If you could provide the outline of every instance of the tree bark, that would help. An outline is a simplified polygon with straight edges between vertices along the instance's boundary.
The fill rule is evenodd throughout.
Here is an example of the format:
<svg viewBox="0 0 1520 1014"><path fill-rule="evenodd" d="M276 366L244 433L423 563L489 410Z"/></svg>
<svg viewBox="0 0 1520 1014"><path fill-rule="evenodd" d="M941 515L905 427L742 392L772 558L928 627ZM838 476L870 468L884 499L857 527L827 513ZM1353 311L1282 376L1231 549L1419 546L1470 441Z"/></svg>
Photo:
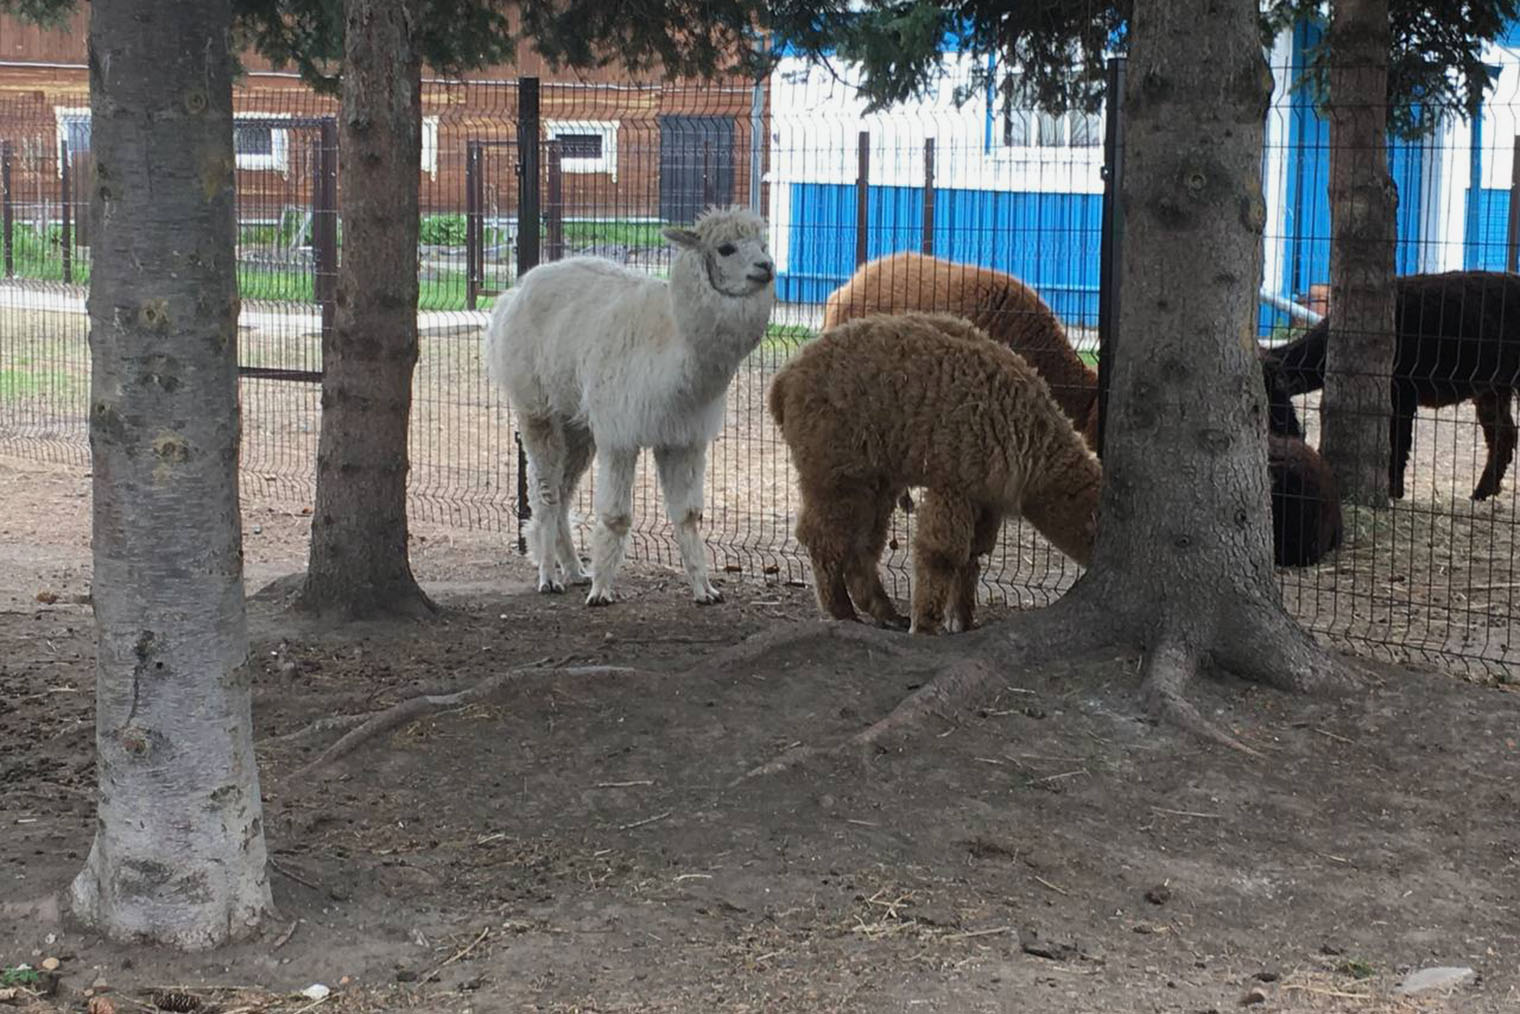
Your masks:
<svg viewBox="0 0 1520 1014"><path fill-rule="evenodd" d="M1144 688L1154 706L1175 717L1194 721L1180 690L1199 665L1210 662L1276 686L1307 691L1340 671L1283 609L1273 567L1265 439L1265 397L1256 358L1256 319L1265 208L1261 187L1262 132L1272 84L1256 28L1256 5L1248 0L1136 0L1124 105L1126 144L1121 196L1124 224L1117 354L1111 381L1098 540L1093 564L1063 606L1146 650Z"/></svg>
<svg viewBox="0 0 1520 1014"><path fill-rule="evenodd" d="M1330 148L1329 200L1331 217L1330 300L1325 386L1321 404L1322 424L1321 452L1337 478L1344 499L1366 506L1387 506L1390 489L1390 382L1394 358L1394 286L1397 191L1389 169L1386 146L1388 63L1391 41L1388 0L1333 0L1328 40L1330 56L1328 113Z"/></svg>
<svg viewBox="0 0 1520 1014"><path fill-rule="evenodd" d="M417 311L418 178L421 148L421 71L416 0L344 0L345 43L340 135L343 174L339 202L346 255L340 259L335 325L323 349L322 425L319 437L316 496L307 575L297 601L298 608L352 617L430 613L434 608L415 581L409 562L407 513L408 435L414 369L418 358Z"/></svg>
<svg viewBox="0 0 1520 1014"><path fill-rule="evenodd" d="M93 471L93 593L97 630L98 824L87 864L71 886L74 912L112 937L193 949L216 946L250 932L271 907L251 720L238 487L237 295L229 0L96 0L91 9L89 59L95 173L90 200L94 263L88 303L92 360L90 431Z"/></svg>

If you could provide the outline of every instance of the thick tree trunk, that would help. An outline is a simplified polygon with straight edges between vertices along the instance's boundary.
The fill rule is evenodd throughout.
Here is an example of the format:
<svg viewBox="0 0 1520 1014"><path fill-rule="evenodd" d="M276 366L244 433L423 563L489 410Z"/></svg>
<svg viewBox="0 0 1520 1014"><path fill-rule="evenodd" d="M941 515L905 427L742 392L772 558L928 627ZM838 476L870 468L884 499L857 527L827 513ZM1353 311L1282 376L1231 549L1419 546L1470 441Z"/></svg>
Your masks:
<svg viewBox="0 0 1520 1014"><path fill-rule="evenodd" d="M71 891L75 913L113 937L194 949L215 946L247 933L271 907L251 723L238 490L237 317L229 0L96 0L91 9L89 58L95 167L90 208L94 262L89 299L92 359L90 428L93 468L94 597L98 645L97 678L98 823L93 848Z"/></svg>
<svg viewBox="0 0 1520 1014"><path fill-rule="evenodd" d="M1397 191L1390 173L1386 148L1388 63L1391 41L1388 0L1335 0L1331 3L1329 93L1331 247L1330 270L1331 293L1325 386L1322 401L1322 454L1336 476L1344 499L1367 506L1386 506L1389 494L1391 378L1394 355L1394 283Z"/></svg>
<svg viewBox="0 0 1520 1014"><path fill-rule="evenodd" d="M1186 709L1179 688L1200 663L1211 661L1245 676L1300 690L1319 683L1330 661L1283 609L1272 563L1263 391L1256 359L1256 317L1265 208L1261 188L1262 131L1272 83L1257 33L1255 4L1247 0L1136 0L1124 109L1126 132L1119 339L1110 390L1099 535L1093 566L1069 596L1067 605L1147 650L1146 687L1154 703L1174 714Z"/></svg>
<svg viewBox="0 0 1520 1014"><path fill-rule="evenodd" d="M340 206L345 254L340 261L335 327L323 350L322 426L319 439L316 498L307 576L297 602L302 609L357 617L394 613L421 614L434 608L415 582L409 563L406 500L409 419L414 369L418 358L417 309L418 190L421 143L421 59L416 40L417 0L344 0L345 38L340 144L343 171Z"/></svg>

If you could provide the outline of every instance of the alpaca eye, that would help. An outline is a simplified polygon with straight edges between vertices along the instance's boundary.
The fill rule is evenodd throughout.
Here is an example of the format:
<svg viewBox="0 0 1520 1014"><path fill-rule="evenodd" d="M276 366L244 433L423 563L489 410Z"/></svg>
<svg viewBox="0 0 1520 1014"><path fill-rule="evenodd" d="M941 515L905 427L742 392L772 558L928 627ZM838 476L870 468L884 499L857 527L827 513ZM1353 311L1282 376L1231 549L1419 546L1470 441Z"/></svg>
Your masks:
<svg viewBox="0 0 1520 1014"><path fill-rule="evenodd" d="M736 246L733 244L727 243L718 247L718 253L725 257L733 255L736 251Z"/></svg>

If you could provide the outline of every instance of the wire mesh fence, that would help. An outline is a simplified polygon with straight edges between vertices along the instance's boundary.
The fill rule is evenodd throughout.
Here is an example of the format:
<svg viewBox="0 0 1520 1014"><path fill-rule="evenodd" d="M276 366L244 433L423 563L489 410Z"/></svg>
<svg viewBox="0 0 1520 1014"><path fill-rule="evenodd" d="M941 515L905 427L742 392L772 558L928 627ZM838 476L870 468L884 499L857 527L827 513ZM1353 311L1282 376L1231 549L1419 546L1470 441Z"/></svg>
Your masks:
<svg viewBox="0 0 1520 1014"><path fill-rule="evenodd" d="M750 204L769 219L779 301L766 336L732 382L724 430L708 454L706 529L717 569L758 580L807 581L811 575L792 533L798 501L790 461L763 403L769 377L823 326L826 300L865 263L901 250L995 270L1020 280L1059 320L1082 369L1071 395L1095 386L1104 298L1105 113L1005 111L986 99L957 104L951 96L967 68L951 60L941 88L913 105L868 115L847 74L786 60L767 81L690 84L508 79L427 82L423 101L420 341L410 442L412 512L422 519L501 533L504 546L519 537L521 465L511 416L484 376L480 341L490 308L532 263L590 253L660 276L671 261L661 230L715 204ZM1515 633L1514 482L1481 502L1468 499L1487 457L1472 397L1415 412L1405 494L1387 511L1346 510L1341 545L1312 565L1278 571L1288 606L1312 629L1338 642L1398 659L1429 659L1506 678L1520 660ZM335 267L345 253L336 208L343 175L336 145L336 105L289 76L252 72L238 90L236 131L245 489L300 507L312 501L323 327L330 327ZM47 88L8 89L0 67L0 167L6 280L0 284L0 449L55 460L86 462L88 222L89 109L83 79L59 70ZM1389 155L1399 189L1398 273L1513 267L1512 154L1520 126L1520 69L1502 53L1502 71L1478 121L1448 117L1435 137L1394 144ZM1309 36L1287 33L1272 53L1277 82L1263 162L1267 218L1259 337L1270 350L1300 337L1329 304L1328 128L1312 97L1292 87ZM983 599L1031 606L1053 601L1081 571L1025 524L1010 521L982 575ZM632 553L670 564L678 557L649 460L638 469ZM896 514L883 567L891 592L907 595L912 514ZM1319 446L1318 391L1293 396L1308 446ZM586 539L594 475L578 497L579 538ZM919 287L920 308L955 310L936 289ZM1280 507L1316 511L1286 491ZM1000 306L1009 320L1038 306Z"/></svg>

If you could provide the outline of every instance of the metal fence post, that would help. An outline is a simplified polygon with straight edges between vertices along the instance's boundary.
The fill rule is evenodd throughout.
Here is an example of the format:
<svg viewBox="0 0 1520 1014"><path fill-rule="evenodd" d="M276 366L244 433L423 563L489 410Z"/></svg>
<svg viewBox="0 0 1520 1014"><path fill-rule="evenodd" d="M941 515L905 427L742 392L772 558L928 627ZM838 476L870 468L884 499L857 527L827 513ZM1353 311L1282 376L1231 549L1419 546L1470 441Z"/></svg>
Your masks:
<svg viewBox="0 0 1520 1014"><path fill-rule="evenodd" d="M519 189L517 242L517 276L519 280L540 261L540 148L541 144L540 83L537 77L519 78L518 121L517 126ZM525 525L532 518L527 493L527 458L519 435L517 439L518 459L517 490L517 513L519 522L518 553L527 553Z"/></svg>
<svg viewBox="0 0 1520 1014"><path fill-rule="evenodd" d="M868 255L869 189L870 135L868 131L860 131L858 137L858 168L856 186L857 207L856 212L856 242L855 263L858 267L866 262Z"/></svg>
<svg viewBox="0 0 1520 1014"><path fill-rule="evenodd" d="M62 260L62 279L64 283L72 283L72 239L70 202L71 180L69 147L66 140L59 140L60 157L61 252Z"/></svg>
<svg viewBox="0 0 1520 1014"><path fill-rule="evenodd" d="M483 196L481 176L483 147L478 140L468 140L466 147L465 182L466 202L466 308L473 311L476 307L480 289L483 283L483 266L484 262Z"/></svg>
<svg viewBox="0 0 1520 1014"><path fill-rule="evenodd" d="M9 140L0 141L0 218L4 218L0 225L3 230L3 247L4 273L6 277L14 277L14 207L12 181L13 146Z"/></svg>
<svg viewBox="0 0 1520 1014"><path fill-rule="evenodd" d="M1118 336L1123 225L1122 193L1124 148L1122 106L1124 93L1126 58L1118 57L1108 60L1106 77L1104 159L1103 176L1104 186L1101 222L1099 313L1099 340L1097 454L1102 457L1108 415L1107 406Z"/></svg>
<svg viewBox="0 0 1520 1014"><path fill-rule="evenodd" d="M561 142L557 139L549 139L545 145L545 239L544 260L555 261L563 258L565 248L563 214L564 210Z"/></svg>
<svg viewBox="0 0 1520 1014"><path fill-rule="evenodd" d="M935 139L931 137L925 139L924 156L924 167L925 177L923 195L922 252L926 255L933 255L935 220Z"/></svg>
<svg viewBox="0 0 1520 1014"><path fill-rule="evenodd" d="M339 224L337 203L338 135L336 120L326 116L319 124L313 168L312 219L313 295L321 310L321 333L324 344L331 337L335 323L339 248L338 239Z"/></svg>

